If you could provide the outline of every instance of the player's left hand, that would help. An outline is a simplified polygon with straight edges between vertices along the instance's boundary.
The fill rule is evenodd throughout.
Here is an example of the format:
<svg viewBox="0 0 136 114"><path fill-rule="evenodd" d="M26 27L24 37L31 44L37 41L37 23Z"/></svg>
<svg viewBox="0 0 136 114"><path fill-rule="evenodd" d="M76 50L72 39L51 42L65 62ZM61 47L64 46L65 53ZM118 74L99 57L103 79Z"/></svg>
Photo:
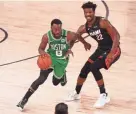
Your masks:
<svg viewBox="0 0 136 114"><path fill-rule="evenodd" d="M113 52L110 52L107 56L105 61L106 63L107 68L109 68L114 59L114 55Z"/></svg>
<svg viewBox="0 0 136 114"><path fill-rule="evenodd" d="M71 49L70 49L66 52L65 57L67 57L71 54L73 57L74 55Z"/></svg>
<svg viewBox="0 0 136 114"><path fill-rule="evenodd" d="M107 56L106 60L107 59L109 61L113 61L114 56L112 55L114 55L113 52L110 52Z"/></svg>

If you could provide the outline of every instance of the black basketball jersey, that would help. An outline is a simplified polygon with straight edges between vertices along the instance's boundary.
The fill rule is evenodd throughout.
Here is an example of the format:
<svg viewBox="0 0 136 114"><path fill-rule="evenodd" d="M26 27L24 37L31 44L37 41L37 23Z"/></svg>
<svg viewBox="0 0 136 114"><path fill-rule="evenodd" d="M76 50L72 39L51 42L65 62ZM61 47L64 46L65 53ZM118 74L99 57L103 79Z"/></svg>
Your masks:
<svg viewBox="0 0 136 114"><path fill-rule="evenodd" d="M98 23L100 23L100 19L104 17L102 17L96 16L95 22L93 23L92 27L88 27L87 22L85 25L87 33L94 39L98 42L98 48L105 50L107 50L111 49L113 43L112 39L108 33L106 29L100 28L100 24Z"/></svg>

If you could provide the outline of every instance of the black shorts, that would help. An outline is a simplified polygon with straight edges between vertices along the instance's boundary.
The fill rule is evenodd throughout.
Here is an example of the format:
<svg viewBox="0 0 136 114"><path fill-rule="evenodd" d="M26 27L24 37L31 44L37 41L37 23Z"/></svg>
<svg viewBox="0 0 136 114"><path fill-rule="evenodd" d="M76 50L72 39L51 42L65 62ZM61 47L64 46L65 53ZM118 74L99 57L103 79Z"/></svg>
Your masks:
<svg viewBox="0 0 136 114"><path fill-rule="evenodd" d="M107 58L108 53L109 55L110 50L106 50L106 51L99 48L97 49L96 50L89 58L88 61L93 64L95 64L95 66L99 69L103 68L107 69L120 58L121 52L120 48L119 47L114 51L113 55L114 54L113 60L112 61L108 61Z"/></svg>

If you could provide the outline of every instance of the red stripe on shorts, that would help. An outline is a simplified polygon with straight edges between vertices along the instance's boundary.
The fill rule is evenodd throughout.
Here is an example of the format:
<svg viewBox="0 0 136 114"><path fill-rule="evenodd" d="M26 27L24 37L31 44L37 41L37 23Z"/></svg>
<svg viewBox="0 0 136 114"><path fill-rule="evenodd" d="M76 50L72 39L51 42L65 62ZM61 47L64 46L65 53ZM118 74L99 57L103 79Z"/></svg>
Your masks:
<svg viewBox="0 0 136 114"><path fill-rule="evenodd" d="M94 61L89 58L88 61L88 62L93 63Z"/></svg>
<svg viewBox="0 0 136 114"><path fill-rule="evenodd" d="M120 53L120 48L117 48L114 52L113 59L110 61L106 59L105 62L107 69L111 66L112 62L119 56L121 52Z"/></svg>

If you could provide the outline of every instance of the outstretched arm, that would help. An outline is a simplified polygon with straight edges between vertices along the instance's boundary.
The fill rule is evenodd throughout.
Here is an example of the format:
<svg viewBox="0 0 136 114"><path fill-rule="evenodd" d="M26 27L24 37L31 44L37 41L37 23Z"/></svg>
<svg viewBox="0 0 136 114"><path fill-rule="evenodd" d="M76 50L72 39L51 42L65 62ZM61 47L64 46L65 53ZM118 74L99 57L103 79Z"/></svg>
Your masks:
<svg viewBox="0 0 136 114"><path fill-rule="evenodd" d="M91 46L88 42L86 42L82 36L82 34L86 33L85 25L81 25L77 31L76 35L78 39L79 42L80 40L81 44L82 42L86 51L89 50L90 50Z"/></svg>
<svg viewBox="0 0 136 114"><path fill-rule="evenodd" d="M87 42L83 39L82 34L85 33L86 33L85 26L83 25L81 25L78 29L76 34L78 38L78 39L81 43L85 44Z"/></svg>
<svg viewBox="0 0 136 114"><path fill-rule="evenodd" d="M73 52L71 51L73 50L71 50L74 45L76 40L77 40L76 34L74 32L68 31L67 36L67 42L68 42L70 47L69 48L65 55L65 57L68 57L69 54L73 54L71 55L74 56Z"/></svg>

